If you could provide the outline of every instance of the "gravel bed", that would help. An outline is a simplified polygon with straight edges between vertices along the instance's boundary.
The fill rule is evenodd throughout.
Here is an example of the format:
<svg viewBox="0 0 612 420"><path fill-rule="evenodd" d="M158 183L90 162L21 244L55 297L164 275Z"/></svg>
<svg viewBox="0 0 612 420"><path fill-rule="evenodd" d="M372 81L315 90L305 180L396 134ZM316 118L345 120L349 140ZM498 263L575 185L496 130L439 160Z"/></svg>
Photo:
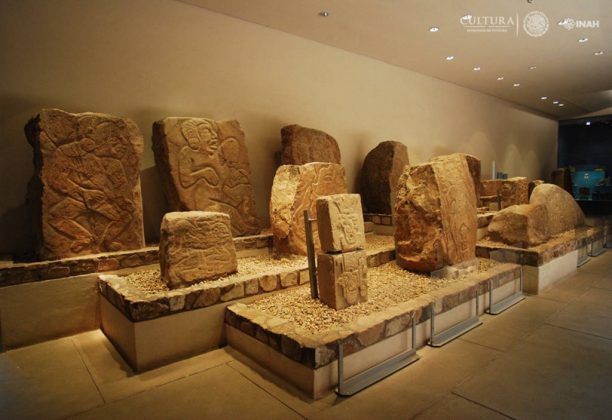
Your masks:
<svg viewBox="0 0 612 420"><path fill-rule="evenodd" d="M334 329L363 317L444 287L456 281L449 279L432 279L428 275L414 273L401 269L395 262L395 260L377 267L368 269L368 301L338 311L310 297L310 290L307 285L287 290L282 293L267 296L247 306L269 315L293 322L298 330L304 333L315 334ZM479 271L485 271L498 263L488 259L479 259Z"/></svg>

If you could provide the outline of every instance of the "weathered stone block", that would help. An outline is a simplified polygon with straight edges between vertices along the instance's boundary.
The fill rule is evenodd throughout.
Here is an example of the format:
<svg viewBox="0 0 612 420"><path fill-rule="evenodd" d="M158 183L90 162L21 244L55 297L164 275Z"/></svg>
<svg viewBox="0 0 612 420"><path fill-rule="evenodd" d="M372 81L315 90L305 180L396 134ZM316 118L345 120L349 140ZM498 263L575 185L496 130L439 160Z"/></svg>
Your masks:
<svg viewBox="0 0 612 420"><path fill-rule="evenodd" d="M488 226L488 231L491 239L513 245L517 245L523 247L534 246L543 243L549 238L548 229L548 215L545 205L524 204L511 206L495 214Z"/></svg>
<svg viewBox="0 0 612 420"><path fill-rule="evenodd" d="M344 168L338 164L318 162L301 165L285 165L278 168L273 183L270 204L270 217L275 249L280 253L307 254L303 210L309 210L312 217L317 217L316 202L317 198L328 195L346 193L347 189ZM313 234L316 250L320 249L317 225L316 221L313 225Z"/></svg>
<svg viewBox="0 0 612 420"><path fill-rule="evenodd" d="M43 259L63 258L95 253L143 248L144 242L139 162L143 152L143 138L136 124L130 119L95 113L72 114L56 109L43 109L38 115L29 121L25 128L25 134L34 151L35 173L28 187L29 200L35 215L34 226L39 257Z"/></svg>
<svg viewBox="0 0 612 420"><path fill-rule="evenodd" d="M250 168L244 134L237 121L218 121L202 118L173 118L159 120L153 124L153 148L156 162L169 206L172 211L215 211L230 214L232 232L234 236L252 235L260 232L259 222L257 218Z"/></svg>
<svg viewBox="0 0 612 420"><path fill-rule="evenodd" d="M318 198L316 203L317 211L317 220L321 249L324 252L344 252L365 248L365 236L363 216L361 205L361 197L357 194L337 194Z"/></svg>
<svg viewBox="0 0 612 420"><path fill-rule="evenodd" d="M237 271L237 263L235 247L232 239L229 216L225 213L194 211L190 212L172 212L165 215L162 221L160 232L160 264L162 280L171 288L185 287L197 282L205 280L211 280Z"/></svg>
<svg viewBox="0 0 612 420"><path fill-rule="evenodd" d="M481 180L481 189L480 196L497 196L498 192L500 191L503 180L499 179L491 179L487 180Z"/></svg>
<svg viewBox="0 0 612 420"><path fill-rule="evenodd" d="M397 262L401 267L418 272L429 272L437 270L447 265L453 265L475 258L475 252L477 225L476 201L474 183L464 154L454 154L435 158L429 162L405 169L400 179L397 203L395 209L395 221L396 225L395 238Z"/></svg>
<svg viewBox="0 0 612 420"><path fill-rule="evenodd" d="M476 201L476 207L481 207L480 193L481 195L481 164L480 159L472 155L464 154L468 167L469 172L473 180L474 184L475 193Z"/></svg>
<svg viewBox="0 0 612 420"><path fill-rule="evenodd" d="M523 177L514 177L502 181L500 190L502 209L513 205L528 204L529 202L529 182L527 178Z"/></svg>
<svg viewBox="0 0 612 420"><path fill-rule="evenodd" d="M282 144L281 161L281 165L301 165L312 162L327 162L341 164L341 158L340 151L336 141L333 137L322 131L304 127L295 124L286 126L281 129Z"/></svg>
<svg viewBox="0 0 612 420"><path fill-rule="evenodd" d="M546 207L548 218L547 217L549 233L553 236L569 230L575 229L576 227L584 225L585 221L583 212L576 202L572 195L557 185L549 184L543 184L534 188L530 200L530 204L540 204Z"/></svg>
<svg viewBox="0 0 612 420"><path fill-rule="evenodd" d="M404 144L396 141L385 141L380 143L368 153L364 161L361 173L361 194L365 208L370 213L391 214L394 206L397 195L397 184L405 166L409 164L409 160L407 148Z"/></svg>
<svg viewBox="0 0 612 420"><path fill-rule="evenodd" d="M367 301L367 274L366 251L361 250L338 254L320 254L317 256L318 268L318 279L319 297L322 302L335 309L339 310L358 303Z"/></svg>

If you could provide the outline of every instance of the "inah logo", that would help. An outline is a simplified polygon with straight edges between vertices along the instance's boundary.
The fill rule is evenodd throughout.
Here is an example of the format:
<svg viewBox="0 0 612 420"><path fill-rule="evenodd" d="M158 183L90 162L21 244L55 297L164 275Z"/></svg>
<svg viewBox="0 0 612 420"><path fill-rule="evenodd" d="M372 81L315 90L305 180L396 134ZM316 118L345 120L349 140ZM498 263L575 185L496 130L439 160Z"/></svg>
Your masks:
<svg viewBox="0 0 612 420"><path fill-rule="evenodd" d="M600 27L600 20L577 20L570 18L566 18L561 21L558 24L563 27L567 30L571 30L575 28L586 28L595 29Z"/></svg>
<svg viewBox="0 0 612 420"><path fill-rule="evenodd" d="M549 25L549 21L547 17L544 13L537 11L533 11L528 13L525 17L523 21L523 28L528 35L534 37L539 37L543 35L548 31Z"/></svg>

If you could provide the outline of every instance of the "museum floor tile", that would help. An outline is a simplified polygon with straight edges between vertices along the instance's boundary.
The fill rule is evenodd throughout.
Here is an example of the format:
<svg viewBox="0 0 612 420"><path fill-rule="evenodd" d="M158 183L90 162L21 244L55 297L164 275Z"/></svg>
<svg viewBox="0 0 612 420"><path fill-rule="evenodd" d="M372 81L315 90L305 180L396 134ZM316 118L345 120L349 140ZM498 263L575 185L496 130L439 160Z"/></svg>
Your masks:
<svg viewBox="0 0 612 420"><path fill-rule="evenodd" d="M99 330L10 351L0 354L0 419L36 418L133 419L245 418L280 419L305 418L313 419L408 418L428 419L567 418L606 418L612 411L612 252L608 252L579 268L578 273L538 296L531 296L499 316L482 315L483 325L442 348L425 347L419 350L421 360L350 398L343 398L332 395L313 401L231 348L221 349L140 374L131 370Z"/></svg>

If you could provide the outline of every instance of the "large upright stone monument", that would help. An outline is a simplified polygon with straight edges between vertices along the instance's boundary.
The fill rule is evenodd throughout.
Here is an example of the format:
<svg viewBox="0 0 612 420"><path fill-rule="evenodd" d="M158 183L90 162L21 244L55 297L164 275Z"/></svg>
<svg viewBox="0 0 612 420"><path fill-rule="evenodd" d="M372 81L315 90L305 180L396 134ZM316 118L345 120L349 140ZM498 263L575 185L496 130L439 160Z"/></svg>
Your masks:
<svg viewBox="0 0 612 420"><path fill-rule="evenodd" d="M136 124L129 119L96 113L73 114L57 109L44 109L25 125L26 137L33 148L35 173L28 187L29 201L33 207L35 218L34 226L36 235L38 257L45 259L62 258L94 253L135 249L144 247L143 223L139 165L143 150L143 138Z"/></svg>
<svg viewBox="0 0 612 420"><path fill-rule="evenodd" d="M341 164L341 157L339 147L336 141L333 137L322 131L294 124L281 128L282 145L281 158L281 165L301 165L312 162L328 162Z"/></svg>
<svg viewBox="0 0 612 420"><path fill-rule="evenodd" d="M153 147L155 158L169 206L172 211L187 211L194 210L223 212L230 215L233 236L240 236L260 233L260 228L256 213L255 202L247 151L243 132L238 121L215 121L203 118L182 118L172 117L155 122L153 126Z"/></svg>
<svg viewBox="0 0 612 420"><path fill-rule="evenodd" d="M406 168L400 179L397 202L395 208L396 228L395 237L397 262L401 267L418 272L432 272L445 266L458 264L475 258L477 219L474 180L468 166L467 157L461 153L434 158L429 162Z"/></svg>
<svg viewBox="0 0 612 420"><path fill-rule="evenodd" d="M322 196L347 192L345 173L344 169L340 164L318 162L301 165L284 165L278 168L273 183L270 204L270 217L275 249L279 253L307 254L304 220L304 210L309 210L313 218L317 216L316 199ZM316 221L313 225L313 233L316 251L320 249L317 226Z"/></svg>
<svg viewBox="0 0 612 420"><path fill-rule="evenodd" d="M361 186L361 194L366 211L371 213L392 214L393 208L397 194L397 184L405 166L409 164L409 160L407 148L404 144L396 141L385 141L380 143L368 153L364 161L362 169L360 182Z"/></svg>

